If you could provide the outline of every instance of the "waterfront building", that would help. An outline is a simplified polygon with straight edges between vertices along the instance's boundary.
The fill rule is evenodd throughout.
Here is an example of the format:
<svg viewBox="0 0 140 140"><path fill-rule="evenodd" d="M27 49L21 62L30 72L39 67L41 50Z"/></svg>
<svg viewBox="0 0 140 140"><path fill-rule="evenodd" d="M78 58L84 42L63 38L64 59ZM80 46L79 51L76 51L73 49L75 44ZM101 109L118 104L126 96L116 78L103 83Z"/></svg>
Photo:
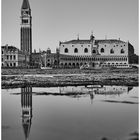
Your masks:
<svg viewBox="0 0 140 140"><path fill-rule="evenodd" d="M95 37L91 33L90 39L84 40L79 39L79 37L75 40L73 40L62 42L59 43L59 48L57 49L57 53L52 53L51 54L51 50L49 51L50 53L44 53L43 55L45 66L50 67L55 67L57 61L58 67L63 68L79 68L82 66L87 65L92 68L106 68L111 67L124 68L128 68L130 65L132 61L132 56L134 56L134 49L132 45L128 42L125 42L119 39L107 39L101 40L95 39Z"/></svg>
<svg viewBox="0 0 140 140"><path fill-rule="evenodd" d="M27 53L25 56L25 53L17 48L13 46L4 45L6 46L2 46L1 49L1 67L24 67L26 65L26 61L29 61L29 56Z"/></svg>
<svg viewBox="0 0 140 140"><path fill-rule="evenodd" d="M40 68L42 63L41 59L42 61L41 56L41 52L35 52L33 53L32 54L32 67L36 68Z"/></svg>
<svg viewBox="0 0 140 140"><path fill-rule="evenodd" d="M59 50L57 47L56 52L57 53L52 53L50 48L48 48L47 51L43 51L41 54L42 67L48 67L57 68L61 66L59 66L60 56L61 56L59 52Z"/></svg>
<svg viewBox="0 0 140 140"><path fill-rule="evenodd" d="M22 6L21 9L21 25L20 34L21 48L20 48L24 53L28 55L29 53L30 57L29 62L28 61L27 64L28 66L28 63L31 63L32 46L32 22L31 9L29 3L29 1L27 0L23 0Z"/></svg>
<svg viewBox="0 0 140 140"><path fill-rule="evenodd" d="M95 38L92 33L89 40L81 40L78 38L77 40L73 40L62 42L61 41L59 45L60 53L61 54L63 55L60 60L60 65L66 67L79 67L83 65L87 65L88 64L89 66L94 68L99 67L112 67L125 68L129 67L129 56L133 54L134 54L134 49L132 45L128 42L125 42L119 39L109 39L101 40L95 39Z"/></svg>

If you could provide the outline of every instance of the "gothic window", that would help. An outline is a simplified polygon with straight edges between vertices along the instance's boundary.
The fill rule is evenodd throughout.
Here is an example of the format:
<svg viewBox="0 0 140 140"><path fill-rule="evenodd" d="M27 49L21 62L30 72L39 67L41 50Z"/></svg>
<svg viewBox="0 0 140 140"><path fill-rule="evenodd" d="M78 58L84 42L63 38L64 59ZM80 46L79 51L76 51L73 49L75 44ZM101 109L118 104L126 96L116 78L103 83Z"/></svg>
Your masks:
<svg viewBox="0 0 140 140"><path fill-rule="evenodd" d="M78 49L76 47L74 50L74 53L78 53Z"/></svg>
<svg viewBox="0 0 140 140"><path fill-rule="evenodd" d="M111 48L110 53L113 54L114 52L113 48L112 50Z"/></svg>
<svg viewBox="0 0 140 140"><path fill-rule="evenodd" d="M79 63L76 64L78 68L79 64Z"/></svg>
<svg viewBox="0 0 140 140"><path fill-rule="evenodd" d="M84 50L84 53L88 53L88 49L86 47Z"/></svg>
<svg viewBox="0 0 140 140"><path fill-rule="evenodd" d="M124 53L124 51L125 50L121 49L121 53Z"/></svg>
<svg viewBox="0 0 140 140"><path fill-rule="evenodd" d="M16 63L13 63L15 68L16 64Z"/></svg>
<svg viewBox="0 0 140 140"><path fill-rule="evenodd" d="M105 52L104 51L104 48L101 48L101 53Z"/></svg>
<svg viewBox="0 0 140 140"><path fill-rule="evenodd" d="M96 53L96 50L93 50L92 53Z"/></svg>
<svg viewBox="0 0 140 140"><path fill-rule="evenodd" d="M15 61L16 57L14 54L14 59Z"/></svg>
<svg viewBox="0 0 140 140"><path fill-rule="evenodd" d="M66 47L64 51L66 53L68 53L68 49Z"/></svg>

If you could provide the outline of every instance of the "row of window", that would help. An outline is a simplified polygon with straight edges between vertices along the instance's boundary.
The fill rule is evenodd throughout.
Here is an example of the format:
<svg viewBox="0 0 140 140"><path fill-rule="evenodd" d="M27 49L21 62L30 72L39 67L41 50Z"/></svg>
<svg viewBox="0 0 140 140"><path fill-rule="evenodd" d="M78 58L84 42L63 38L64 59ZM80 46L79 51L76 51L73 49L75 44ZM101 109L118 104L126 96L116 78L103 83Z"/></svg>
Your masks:
<svg viewBox="0 0 140 140"><path fill-rule="evenodd" d="M59 65L64 66L78 66L76 67L80 66L88 64L86 63L62 63ZM113 63L107 63L106 65L104 64L103 66L109 66L107 65L116 66L126 66L128 64L126 63L115 63L117 64ZM96 63L92 63L92 66L95 66ZM97 64L98 64L98 63L97 62Z"/></svg>
<svg viewBox="0 0 140 140"><path fill-rule="evenodd" d="M120 45L117 44L115 45L113 46L115 47ZM121 47L126 46L124 45L126 44L120 46ZM108 45L105 44L104 46L106 47ZM65 47L65 45L61 45L64 47ZM72 45L73 48L75 45ZM81 45L82 48L84 45ZM91 45L88 45L89 48Z"/></svg>
<svg viewBox="0 0 140 140"><path fill-rule="evenodd" d="M114 47L119 46L117 43L116 45L112 46ZM126 44L122 45L119 47L127 46L125 45ZM106 47L108 45L103 45Z"/></svg>
<svg viewBox="0 0 140 140"><path fill-rule="evenodd" d="M69 53L69 52L68 48L65 48L64 51L65 53ZM100 51L101 53L105 53L105 52L104 48L101 48ZM78 49L76 47L74 50L74 53L78 53ZM84 53L88 53L88 49L86 47L84 50ZM114 54L114 50L112 48L110 51L110 54ZM121 54L125 53L125 52L122 48L120 52ZM94 50L91 52L95 54L96 52L96 50Z"/></svg>
<svg viewBox="0 0 140 140"><path fill-rule="evenodd" d="M126 64L124 65L111 65L110 66L119 67L123 67L121 66L125 67L128 67L128 65ZM108 67L109 65L102 65L102 67Z"/></svg>
<svg viewBox="0 0 140 140"><path fill-rule="evenodd" d="M105 52L104 48L101 48L100 52L103 53ZM125 53L124 49L121 49L120 52L121 54ZM112 48L110 51L111 54L114 54L114 50Z"/></svg>
<svg viewBox="0 0 140 140"><path fill-rule="evenodd" d="M92 57L83 58L85 57L81 58L82 57L69 57L71 58L64 57L66 58L61 58L61 60L70 61L127 61L127 57L115 57L111 58L113 57L106 58L98 57L99 58L95 57L90 58Z"/></svg>
<svg viewBox="0 0 140 140"><path fill-rule="evenodd" d="M65 48L64 51L66 53L70 52L69 51L68 48ZM76 47L74 50L74 53L78 53L78 49ZM86 47L84 50L84 53L88 53L88 49Z"/></svg>
<svg viewBox="0 0 140 140"><path fill-rule="evenodd" d="M16 67L16 63L8 63L7 62L6 67ZM5 66L2 62L2 67L4 67Z"/></svg>
<svg viewBox="0 0 140 140"><path fill-rule="evenodd" d="M7 55L6 58L8 60L16 60L16 55ZM3 62L3 57L2 60Z"/></svg>
<svg viewBox="0 0 140 140"><path fill-rule="evenodd" d="M128 63L104 63L102 64L113 65L123 65L121 64L125 65L124 64L126 65Z"/></svg>

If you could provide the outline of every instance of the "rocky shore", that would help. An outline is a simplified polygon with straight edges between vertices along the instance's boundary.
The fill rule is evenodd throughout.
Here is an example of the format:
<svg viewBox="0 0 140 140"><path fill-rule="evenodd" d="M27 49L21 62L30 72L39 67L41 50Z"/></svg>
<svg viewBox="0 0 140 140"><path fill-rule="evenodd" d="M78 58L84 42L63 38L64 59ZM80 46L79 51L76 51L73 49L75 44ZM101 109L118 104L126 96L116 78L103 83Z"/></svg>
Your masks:
<svg viewBox="0 0 140 140"><path fill-rule="evenodd" d="M106 70L89 70L69 69L57 69L53 70L27 69L2 69L2 88L10 88L23 87L28 85L32 85L34 87L44 87L63 86L68 86L72 85L76 86L81 85L92 85L90 84L99 85L117 85L134 86L138 86L138 70L136 69L126 69Z"/></svg>

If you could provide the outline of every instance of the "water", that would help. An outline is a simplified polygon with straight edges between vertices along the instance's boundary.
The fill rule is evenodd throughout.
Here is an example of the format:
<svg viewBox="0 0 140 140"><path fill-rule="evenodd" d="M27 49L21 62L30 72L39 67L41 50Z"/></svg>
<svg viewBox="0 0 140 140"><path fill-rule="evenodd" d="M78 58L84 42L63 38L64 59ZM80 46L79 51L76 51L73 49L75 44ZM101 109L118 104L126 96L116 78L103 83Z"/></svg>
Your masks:
<svg viewBox="0 0 140 140"><path fill-rule="evenodd" d="M30 87L13 89L2 89L2 140L26 140L24 139L33 140L100 140L105 137L115 140L123 140L127 139L130 133L138 130L138 87L114 86L90 86L86 87L82 86L76 87L64 87L42 88L34 88Z"/></svg>

